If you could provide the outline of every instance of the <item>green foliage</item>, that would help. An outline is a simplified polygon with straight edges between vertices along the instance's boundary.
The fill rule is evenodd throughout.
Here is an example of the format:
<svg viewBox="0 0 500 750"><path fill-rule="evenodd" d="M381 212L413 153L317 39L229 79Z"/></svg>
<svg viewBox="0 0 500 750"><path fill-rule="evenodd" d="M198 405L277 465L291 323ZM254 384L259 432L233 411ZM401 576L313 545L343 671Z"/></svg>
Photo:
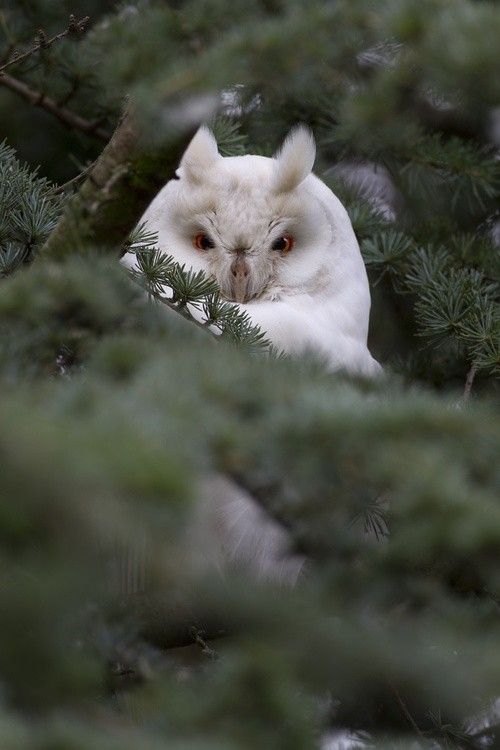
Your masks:
<svg viewBox="0 0 500 750"><path fill-rule="evenodd" d="M390 229L364 240L362 244L363 255L367 266L379 271L379 279L388 272L401 294L410 292L415 295L414 312L419 335L436 345L450 344L458 353L462 353L477 366L498 375L500 359L500 313L498 280L488 279L479 270L457 263L457 258L448 253L444 247L420 247L408 236Z"/></svg>
<svg viewBox="0 0 500 750"><path fill-rule="evenodd" d="M209 125L216 138L220 153L224 156L236 156L243 155L246 151L245 145L247 141L247 137L241 133L241 126L239 122L232 119L228 116L224 117L220 116L212 120Z"/></svg>
<svg viewBox="0 0 500 750"><path fill-rule="evenodd" d="M9 750L75 749L308 750L319 747L324 732L348 730L371 747L497 748L499 726L483 729L481 716L497 722L492 704L500 695L498 550L500 545L498 381L500 349L498 219L499 165L493 115L500 99L497 65L500 12L494 2L423 0L326 2L322 0L199 0L67 5L46 0L7 4L0 12L0 48L5 58L13 47L28 48L39 25L50 34L64 29L69 11L92 14L92 29L82 40L69 37L9 70L22 81L111 130L121 96L129 95L151 143L160 143L170 127L195 120L198 112L220 111L211 121L223 154L273 153L289 126L300 120L311 125L319 141L317 171L347 205L373 285L372 349L388 370L386 378L374 384L326 374L317 362L272 356L264 333L221 296L213 280L180 266L140 227L115 250L135 252L139 270L129 273L97 246L78 256L78 243L68 243L66 260L50 263L39 251L64 208L61 193L35 170L66 180L100 149L83 144L84 134L68 133L20 108L1 122L34 166L23 166L8 145L0 146L0 549L0 747ZM294 589L199 564L205 544L195 532L206 477L216 474L239 485L289 532L293 552L308 556L303 575ZM377 193L355 175L365 166L391 184L388 193Z"/></svg>
<svg viewBox="0 0 500 750"><path fill-rule="evenodd" d="M0 144L0 277L10 275L24 263L29 263L36 255L41 246L54 227L61 212L61 199L57 197L47 180L40 178L25 165L20 165L13 150L4 143Z"/></svg>
<svg viewBox="0 0 500 750"><path fill-rule="evenodd" d="M135 253L137 266L130 271L132 278L140 284L151 298L173 309L184 317L212 333L255 350L269 349L270 345L262 331L252 323L247 313L242 312L235 305L224 301L215 281L205 276L202 271L196 272L189 270L174 261L172 257L155 247L156 237L139 228L126 245L129 252ZM201 311L203 323L198 323Z"/></svg>
<svg viewBox="0 0 500 750"><path fill-rule="evenodd" d="M496 555L500 525L497 486L498 424L488 419L488 404L458 410L436 395L409 393L394 382L364 390L326 375L312 364L249 357L246 351L218 343L189 323L177 328L175 316L152 307L127 283L124 272L89 257L55 267L42 263L4 283L1 340L10 335L13 301L43 293L44 303L23 320L26 349L36 359L40 325L49 327L55 309L81 311L79 319L66 318L59 329L87 340L85 373L46 381L41 370L32 385L14 389L3 409L1 546L12 587L3 587L0 626L6 651L0 653L0 664L10 703L54 705L67 722L65 704L113 714L113 703L96 698L99 659L115 660L136 674L137 684L129 695L116 677L123 712L140 715L140 742L199 743L201 748L266 746L313 747L316 724L365 728L377 733L408 731L393 691L400 692L423 732L435 733L429 712L438 709L453 726L496 696L500 666L493 656L497 627L494 608L500 585ZM185 539L195 483L208 466L233 476L291 529L296 545L310 557L309 577L296 592L264 588L252 581L198 577L192 558L197 552ZM139 621L124 622L126 639L107 617L116 607L109 564L118 543L133 545L139 527L147 548L147 577L161 599L139 610ZM172 629L209 631L215 621L234 634L230 642L212 641L218 659L208 659L201 673L179 683L177 660L146 649L140 635L166 648ZM3 371L19 367L19 352L2 350ZM327 691L337 708L320 710L314 699ZM41 695L26 675L33 669L43 673ZM91 747L86 728L81 727L81 747ZM36 641L23 637L25 627L37 631ZM60 639L55 623L73 638ZM372 541L362 533L363 526L375 532Z"/></svg>

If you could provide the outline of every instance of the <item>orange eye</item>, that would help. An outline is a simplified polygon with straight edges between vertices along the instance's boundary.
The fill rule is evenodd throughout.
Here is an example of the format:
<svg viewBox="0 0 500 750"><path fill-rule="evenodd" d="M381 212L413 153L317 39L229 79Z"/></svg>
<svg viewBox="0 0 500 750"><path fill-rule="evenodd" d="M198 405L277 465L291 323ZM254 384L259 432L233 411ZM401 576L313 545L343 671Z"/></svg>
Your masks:
<svg viewBox="0 0 500 750"><path fill-rule="evenodd" d="M193 238L193 244L196 249L203 251L205 251L214 247L214 243L210 237L205 233L201 232L196 234Z"/></svg>
<svg viewBox="0 0 500 750"><path fill-rule="evenodd" d="M290 235L283 235L275 240L272 245L272 249L278 251L285 253L289 252L293 249L294 243L294 238Z"/></svg>

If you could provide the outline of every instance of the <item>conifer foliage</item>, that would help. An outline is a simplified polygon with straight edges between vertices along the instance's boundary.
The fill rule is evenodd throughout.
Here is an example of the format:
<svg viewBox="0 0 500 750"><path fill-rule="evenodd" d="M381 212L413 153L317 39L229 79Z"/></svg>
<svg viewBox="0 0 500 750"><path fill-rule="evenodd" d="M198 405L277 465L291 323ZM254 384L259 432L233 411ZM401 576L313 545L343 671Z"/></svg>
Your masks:
<svg viewBox="0 0 500 750"><path fill-rule="evenodd" d="M342 746L463 748L500 748L500 542L498 376L500 371L499 214L500 9L489 0L335 0L208 0L59 3L31 0L5 3L0 14L0 148L0 563L0 749L12 750L74 749L304 750ZM280 358L246 316L222 298L214 281L178 265L137 222L201 121L214 127L222 154L273 153L287 129L298 121L311 125L320 146L316 170L347 206L368 269L372 291L371 348L387 370L385 378L371 383L325 373L317 361ZM200 565L200 539L193 531L204 481L215 474L240 486L288 531L293 552L307 557L303 573L294 589ZM130 274L117 260L127 251L135 252L139 268Z"/></svg>
<svg viewBox="0 0 500 750"><path fill-rule="evenodd" d="M4 142L0 146L0 275L7 276L15 272L22 264L31 262L55 225L61 211L61 202L54 193L46 179L40 178L25 165L20 165L13 150Z"/></svg>

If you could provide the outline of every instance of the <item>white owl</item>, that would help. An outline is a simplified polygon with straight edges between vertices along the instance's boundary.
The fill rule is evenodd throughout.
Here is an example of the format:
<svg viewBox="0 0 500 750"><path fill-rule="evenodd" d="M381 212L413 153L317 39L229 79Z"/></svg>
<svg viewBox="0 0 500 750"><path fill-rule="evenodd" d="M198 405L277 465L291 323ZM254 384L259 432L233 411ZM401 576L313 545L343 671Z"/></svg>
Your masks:
<svg viewBox="0 0 500 750"><path fill-rule="evenodd" d="M213 134L205 126L199 129L184 153L175 179L168 182L151 203L141 220L147 229L157 233L159 247L190 269L203 271L217 280L223 297L238 304L263 331L278 350L293 355L311 351L323 359L331 371L341 370L369 376L377 375L381 369L367 348L370 296L366 273L356 238L346 210L328 187L311 172L315 158L315 143L309 129L300 126L291 131L275 159L254 155L221 157ZM123 261L131 267L134 263L134 257L130 255Z"/></svg>
<svg viewBox="0 0 500 750"><path fill-rule="evenodd" d="M323 359L331 371L341 370L374 377L382 370L367 348L370 296L365 268L348 214L333 192L311 172L315 158L315 143L309 130L302 126L292 130L275 159L254 155L221 157L213 134L203 126L188 145L177 171L177 178L168 182L149 206L140 223L157 234L159 247L188 269L201 270L216 279L225 298L236 303L265 333L278 350L295 356L311 351ZM302 568L303 558L290 554L288 535L251 497L224 476L202 476L199 486L199 501L189 536L204 563L223 572L226 568L242 567L257 578L270 578L294 584ZM130 253L123 262L133 268L136 257Z"/></svg>

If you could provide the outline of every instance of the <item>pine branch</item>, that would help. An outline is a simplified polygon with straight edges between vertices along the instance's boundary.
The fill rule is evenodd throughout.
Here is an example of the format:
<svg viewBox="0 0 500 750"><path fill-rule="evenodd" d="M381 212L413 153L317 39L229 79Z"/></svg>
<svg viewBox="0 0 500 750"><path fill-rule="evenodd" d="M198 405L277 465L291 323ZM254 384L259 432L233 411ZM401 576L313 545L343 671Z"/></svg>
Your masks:
<svg viewBox="0 0 500 750"><path fill-rule="evenodd" d="M142 281L142 277L140 273L134 273L132 276L134 280L141 284L149 296L156 301L168 307L172 310L178 313L187 320L199 328L205 331L208 331L214 339L220 338L214 333L208 329L205 325L194 318L185 307L180 306L164 295L153 289L146 283Z"/></svg>
<svg viewBox="0 0 500 750"><path fill-rule="evenodd" d="M26 166L19 162L13 150L3 142L0 146L0 277L9 276L24 264L32 260L56 224L62 210L62 202L56 195L51 185L44 179L39 177Z"/></svg>
<svg viewBox="0 0 500 750"><path fill-rule="evenodd" d="M170 256L155 247L157 237L140 227L133 234L126 245L126 250L136 254L137 267L129 269L132 278L144 288L150 298L173 309L185 318L217 339L223 338L259 351L266 350L270 352L270 344L261 330L253 324L247 313L241 312L235 305L222 300L216 282L208 277L202 272L195 272L187 270ZM205 319L201 323L193 314L193 309L201 311ZM166 296L166 290L170 290L170 296Z"/></svg>
<svg viewBox="0 0 500 750"><path fill-rule="evenodd" d="M0 71L0 84L14 92L34 106L40 107L54 116L64 125L71 129L78 130L86 134L97 138L104 142L109 142L110 135L107 131L100 127L99 122L92 122L62 106L58 105L56 101L40 92L36 91L20 80L10 75Z"/></svg>
<svg viewBox="0 0 500 750"><path fill-rule="evenodd" d="M0 67L0 74L13 65L20 63L39 51L47 49L60 40L70 35L80 34L84 32L90 19L86 16L78 21L71 14L67 28L58 34L51 38L47 38L42 29L38 30L38 43L23 53L20 53L11 58L9 53L9 57Z"/></svg>

